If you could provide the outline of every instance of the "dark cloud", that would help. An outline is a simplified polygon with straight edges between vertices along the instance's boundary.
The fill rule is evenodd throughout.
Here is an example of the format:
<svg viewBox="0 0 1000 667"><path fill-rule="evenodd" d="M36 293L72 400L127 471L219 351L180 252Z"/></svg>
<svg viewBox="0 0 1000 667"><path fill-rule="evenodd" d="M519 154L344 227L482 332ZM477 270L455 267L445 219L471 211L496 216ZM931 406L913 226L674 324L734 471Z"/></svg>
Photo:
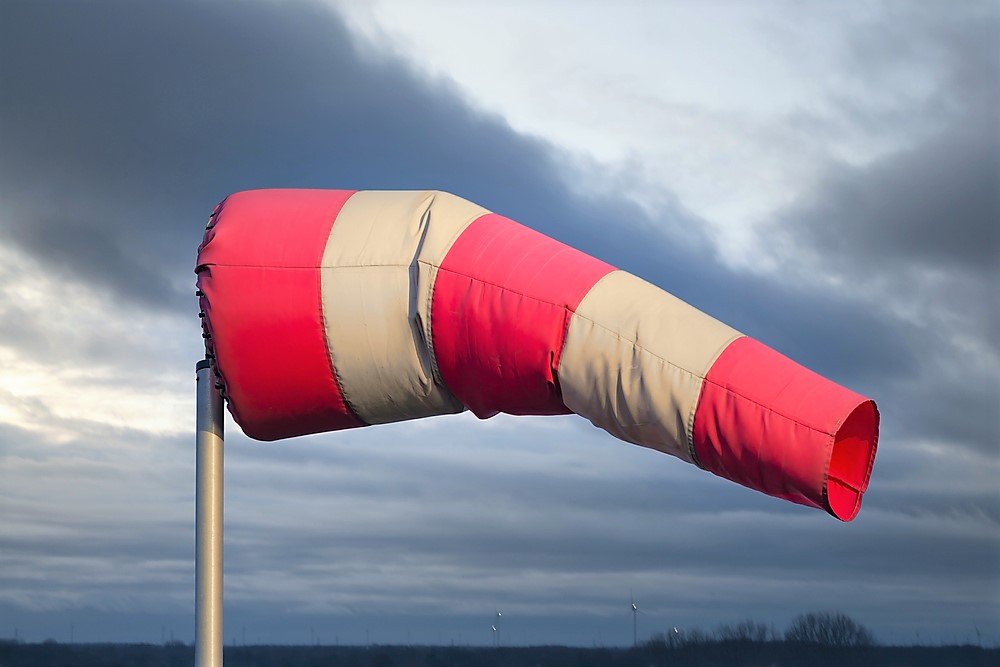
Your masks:
<svg viewBox="0 0 1000 667"><path fill-rule="evenodd" d="M79 277L146 300L162 299L166 278L149 273L189 270L204 220L213 203L231 191L256 187L433 188L448 189L514 216L524 213L557 229L578 221L615 220L571 197L557 174L557 158L549 146L513 133L502 121L473 112L445 82L423 80L398 61L360 55L341 21L326 8L303 3L292 10L268 3L108 3L70 6L44 3L7 3L0 41L0 59L24 65L3 69L0 123L5 137L0 186L20 214L4 218L8 238L53 263L66 262L69 246L83 244L66 267Z"/></svg>
<svg viewBox="0 0 1000 667"><path fill-rule="evenodd" d="M996 48L1000 17L991 3L901 5L889 3L873 14L847 16L831 42L834 53L807 41L798 54L807 63L816 52L839 58L841 67L830 72L831 80L816 87L817 99L806 102L784 119L802 140L822 144L827 154L815 156L812 191L796 193L792 204L779 213L767 233L785 258L783 272L794 266L802 282L815 282L816 276L843 291L850 290L887 310L901 344L926 357L930 342L919 328L938 326L938 319L988 345L1000 339L999 301L992 286L998 279L1000 201L996 185L1000 180L1000 87L1000 60ZM784 26L795 31L795 19L785 19ZM795 44L795 33L784 34Z"/></svg>
<svg viewBox="0 0 1000 667"><path fill-rule="evenodd" d="M0 223L0 233L61 273L112 291L132 303L173 307L187 302L184 287L207 210L226 193L255 187L440 188L460 194L642 276L819 370L837 368L839 379L906 366L908 351L892 342L890 324L878 311L863 312L853 303L730 273L714 257L697 218L678 207L664 209L653 219L622 197L606 194L579 195L565 180L567 157L543 142L514 133L502 120L472 111L446 82L425 80L399 61L360 52L339 18L319 6L297 5L294 12L270 3L222 3L183 4L91 3L85 5L7 4L0 40L0 59L25 65L3 70L0 124L9 140L0 163L0 193L17 206ZM867 332L863 341L851 332L861 327Z"/></svg>
<svg viewBox="0 0 1000 667"><path fill-rule="evenodd" d="M128 302L137 302L149 308L159 309L163 308L178 309L184 306L183 295L176 291L165 276L153 270L137 259L115 238L116 232L101 225L87 224L72 220L53 220L34 219L30 225L13 230L10 239L34 256L43 259L47 271L70 282L82 277L99 289L111 291Z"/></svg>
<svg viewBox="0 0 1000 667"><path fill-rule="evenodd" d="M931 267L961 273L996 274L1000 257L1000 152L996 126L999 116L987 127L955 127L916 147L864 168L832 165L813 199L786 214L794 223L793 229L821 251L827 262L838 262L860 275L927 270Z"/></svg>
<svg viewBox="0 0 1000 667"><path fill-rule="evenodd" d="M890 420L899 419L900 433L909 438L933 438L996 453L1000 444L1000 423L996 411L1000 394L993 378L1000 369L1000 223L1000 77L1000 60L995 47L1000 21L995 12L944 13L918 10L887 21L862 24L852 35L846 60L866 72L858 78L862 93L878 97L880 85L922 67L939 72L942 84L902 111L921 121L916 142L860 166L830 159L813 188L777 216L769 232L783 250L785 267L810 285L833 278L840 293L854 293L855 313L866 313L893 331L886 339L857 319L841 329L850 344L874 354L856 354L857 360L897 358L902 363L894 368L878 367L871 392L884 395L883 414ZM845 103L840 121L878 133L904 121L898 108L874 114Z"/></svg>
<svg viewBox="0 0 1000 667"><path fill-rule="evenodd" d="M9 140L0 162L0 193L15 206L0 222L0 232L58 274L109 291L126 304L184 310L189 298L190 270L206 211L227 192L256 187L438 188L453 191L644 277L813 368L861 391L869 391L873 377L908 374L915 351L896 340L892 319L851 299L765 278L734 274L716 261L699 220L679 206L663 209L653 218L621 196L579 193L565 180L569 158L543 142L516 134L500 119L473 111L446 82L423 79L401 62L360 51L338 17L323 7L298 4L293 12L269 3L176 3L169 8L153 3L112 3L46 7L45 3L10 3L0 32L0 59L26 65L3 70L0 124Z"/></svg>
<svg viewBox="0 0 1000 667"><path fill-rule="evenodd" d="M922 272L951 272L981 280L996 280L1000 264L1000 121L1000 58L996 50L996 37L1000 32L1000 16L995 12L958 12L918 11L889 20L864 25L853 34L847 57L852 64L865 69L872 96L891 74L931 65L940 71L942 85L905 110L925 122L924 139L861 167L831 161L812 194L786 211L781 222L796 243L815 249L814 259L841 268L844 275L867 276L897 276L909 281ZM897 120L892 114L874 119L849 106L845 112L855 125L869 125L876 131Z"/></svg>

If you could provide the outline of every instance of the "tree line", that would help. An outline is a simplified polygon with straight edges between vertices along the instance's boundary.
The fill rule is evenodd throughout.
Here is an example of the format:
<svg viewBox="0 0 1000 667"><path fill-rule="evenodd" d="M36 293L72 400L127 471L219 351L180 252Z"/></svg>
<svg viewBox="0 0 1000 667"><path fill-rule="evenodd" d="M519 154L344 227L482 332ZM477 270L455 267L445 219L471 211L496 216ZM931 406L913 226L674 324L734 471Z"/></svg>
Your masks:
<svg viewBox="0 0 1000 667"><path fill-rule="evenodd" d="M814 612L798 616L780 636L773 627L750 620L718 626L713 633L673 630L653 636L648 642L629 648L580 648L560 646L502 647L362 646L225 646L223 663L228 667L671 667L751 667L761 665L780 667L835 667L848 665L858 667L994 667L1000 663L1000 649L977 646L879 646L870 630L842 613ZM49 640L38 645L0 640L0 666L9 667L190 667L194 660L194 647L173 641L162 645L140 644L64 644Z"/></svg>
<svg viewBox="0 0 1000 667"><path fill-rule="evenodd" d="M812 612L801 614L794 619L782 636L771 626L750 620L746 620L735 624L721 624L712 635L697 629L683 632L675 628L671 631L655 634L647 644L654 646L665 646L676 647L714 642L734 642L757 643L784 641L791 643L811 643L829 647L870 647L876 645L874 634L866 627L845 614L837 612Z"/></svg>

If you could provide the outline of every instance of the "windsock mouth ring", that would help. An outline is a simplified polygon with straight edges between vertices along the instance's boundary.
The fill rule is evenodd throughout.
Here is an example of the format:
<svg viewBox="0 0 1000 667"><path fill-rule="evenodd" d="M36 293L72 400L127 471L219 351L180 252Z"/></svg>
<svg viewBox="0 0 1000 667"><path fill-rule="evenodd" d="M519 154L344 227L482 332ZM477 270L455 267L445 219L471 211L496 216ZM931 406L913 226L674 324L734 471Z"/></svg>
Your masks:
<svg viewBox="0 0 1000 667"><path fill-rule="evenodd" d="M832 448L825 492L828 510L834 516L843 521L851 521L859 512L863 495L868 486L876 453L878 436L878 412L873 401L868 400L857 405L836 431Z"/></svg>

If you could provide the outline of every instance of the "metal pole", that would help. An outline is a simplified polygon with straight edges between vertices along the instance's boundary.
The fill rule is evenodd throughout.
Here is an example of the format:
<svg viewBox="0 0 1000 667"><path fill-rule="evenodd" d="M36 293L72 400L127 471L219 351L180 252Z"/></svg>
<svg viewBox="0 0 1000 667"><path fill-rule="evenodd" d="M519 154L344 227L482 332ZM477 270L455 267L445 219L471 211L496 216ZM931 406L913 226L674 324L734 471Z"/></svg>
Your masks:
<svg viewBox="0 0 1000 667"><path fill-rule="evenodd" d="M213 372L209 360L202 360L196 365L197 381L197 434L196 438L197 460L196 483L196 618L195 653L196 667L221 667L223 663L223 455L224 433L221 395L215 385Z"/></svg>

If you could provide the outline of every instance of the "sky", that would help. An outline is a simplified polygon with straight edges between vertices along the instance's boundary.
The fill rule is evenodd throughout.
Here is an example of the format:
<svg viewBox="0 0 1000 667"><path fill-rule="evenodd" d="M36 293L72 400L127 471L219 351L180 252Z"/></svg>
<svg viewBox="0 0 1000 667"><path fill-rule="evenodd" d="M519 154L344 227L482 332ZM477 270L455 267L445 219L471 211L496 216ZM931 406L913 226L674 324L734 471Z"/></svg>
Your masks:
<svg viewBox="0 0 1000 667"><path fill-rule="evenodd" d="M226 643L411 643L491 645L498 610L500 643L624 646L632 643L631 595L637 603L639 640L674 627L684 631L752 619L783 631L799 612L845 612L887 643L1000 642L1000 108L1000 3L969 0L957 3L645 2L424 2L7 0L0 4L0 636L33 641L192 641L194 632L194 365L203 354L194 288L193 259L209 212L229 192L262 187L446 189L636 274L843 385L876 400L883 415L879 451L861 515L850 524L731 484L663 454L619 442L579 417L451 416L267 443L253 442L226 423Z"/></svg>

